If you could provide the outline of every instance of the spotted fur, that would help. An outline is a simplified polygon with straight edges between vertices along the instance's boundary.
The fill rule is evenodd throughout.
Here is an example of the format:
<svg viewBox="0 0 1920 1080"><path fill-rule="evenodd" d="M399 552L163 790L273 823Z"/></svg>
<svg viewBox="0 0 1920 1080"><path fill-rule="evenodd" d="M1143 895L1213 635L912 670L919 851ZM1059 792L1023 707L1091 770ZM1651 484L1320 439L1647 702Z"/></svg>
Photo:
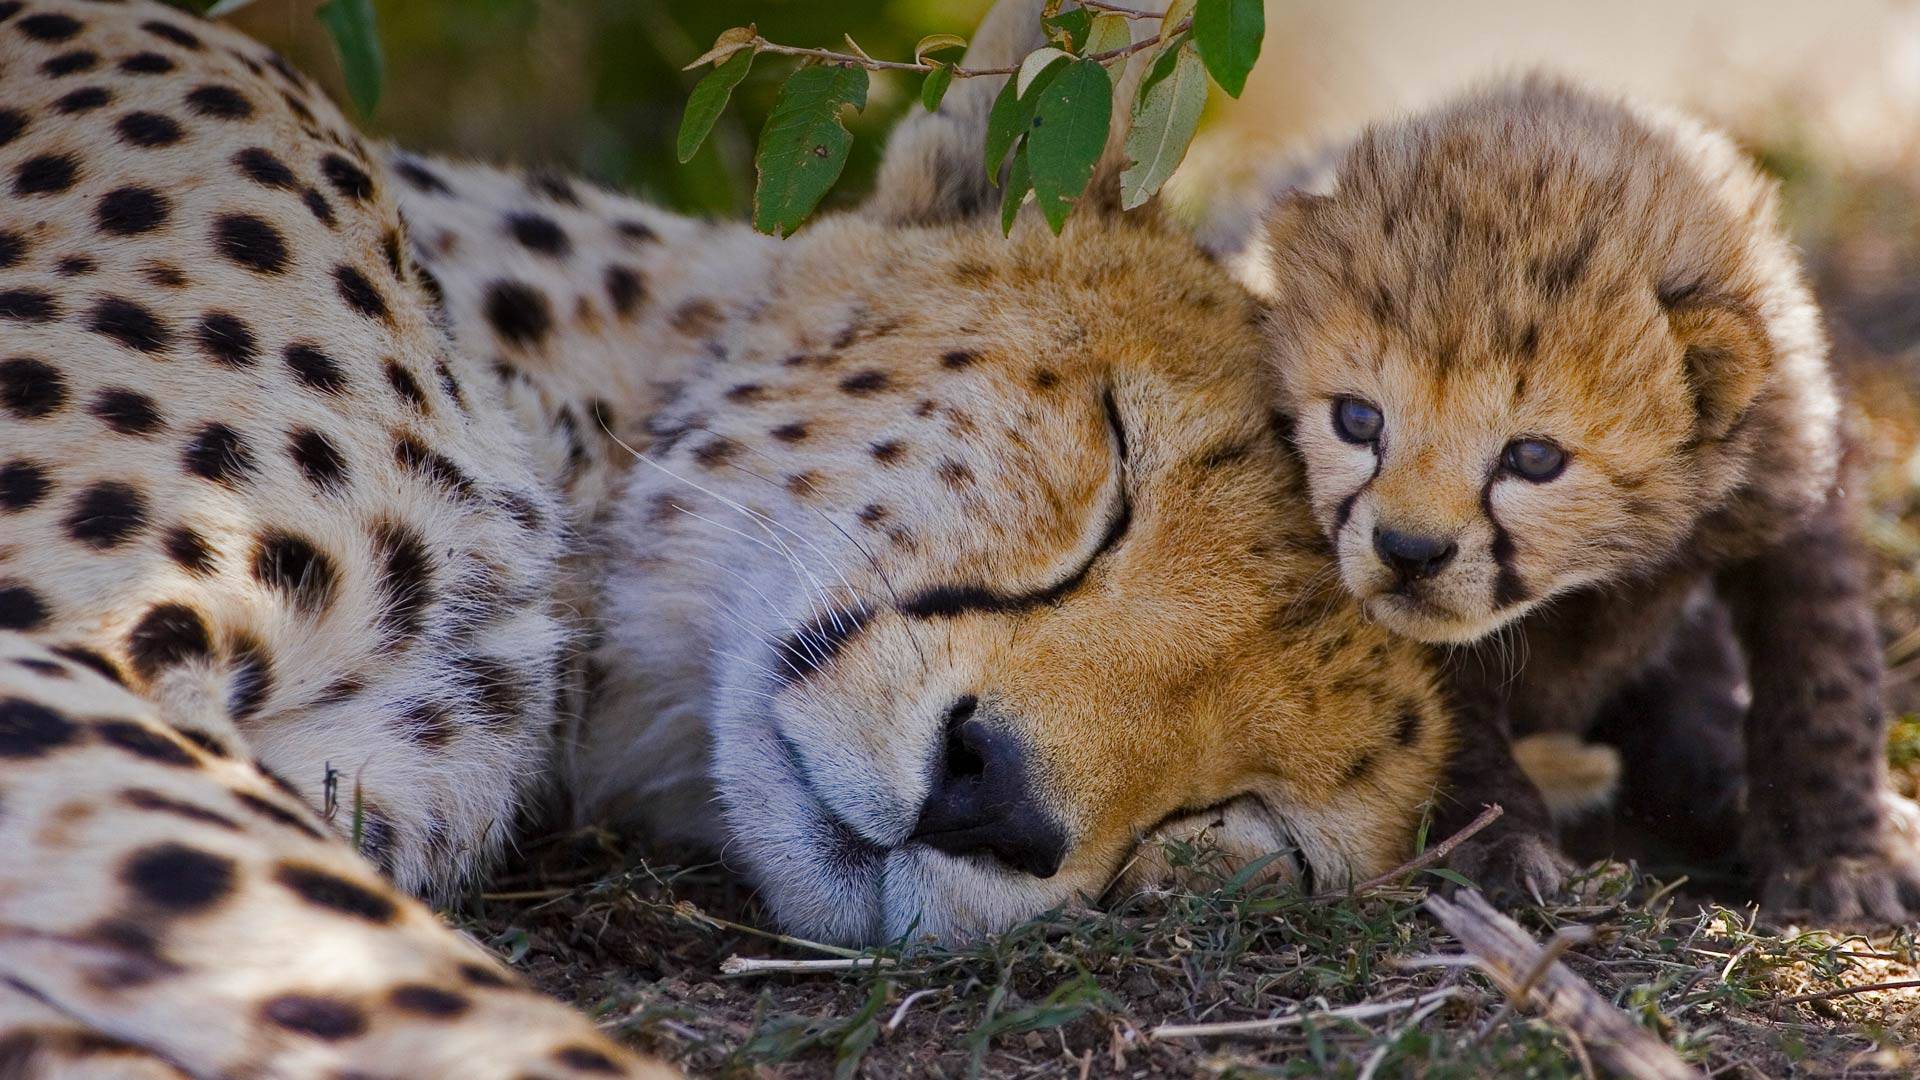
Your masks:
<svg viewBox="0 0 1920 1080"><path fill-rule="evenodd" d="M1920 915L1920 817L1887 789L1879 648L1841 466L1839 410L1816 312L1774 212L1773 187L1724 137L1683 118L1536 77L1490 88L1421 116L1370 129L1345 153L1329 191L1283 198L1252 258L1274 299L1271 352L1308 469L1316 513L1339 551L1343 582L1381 623L1421 640L1472 645L1453 654L1452 689L1477 716L1451 782L1456 815L1499 800L1509 816L1461 856L1493 884L1524 890L1555 885L1562 870L1539 795L1514 766L1507 733L1608 731L1624 747L1639 813L1714 836L1718 855L1738 847L1775 911L1899 921ZM1378 438L1341 437L1338 411L1358 400L1384 417ZM1436 562L1390 566L1388 536L1431 538ZM1550 441L1561 455L1531 479L1515 461L1517 441Z"/></svg>
<svg viewBox="0 0 1920 1080"><path fill-rule="evenodd" d="M646 1070L576 1017L519 987L406 895L445 896L482 873L537 805L712 843L743 866L783 923L809 935L866 944L910 932L955 938L1167 871L1135 851L1148 835L1207 833L1235 855L1288 851L1271 871L1334 886L1403 858L1451 737L1432 665L1319 584L1331 566L1264 404L1253 301L1181 233L1149 214L1114 220L1091 205L1062 240L1027 223L1010 242L977 217L987 186L947 170L961 146L977 146L989 85L956 88L952 112L908 124L877 203L780 243L740 227L688 221L569 179L418 158L365 144L305 78L255 43L157 4L3 0L0 10L0 575L0 1073L61 1076L84 1067L153 1075L637 1076ZM939 777L970 783L972 748L988 738L1029 846L1000 829L966 850L915 835ZM1004 61L1037 21L1033 3L997 12L975 46Z"/></svg>

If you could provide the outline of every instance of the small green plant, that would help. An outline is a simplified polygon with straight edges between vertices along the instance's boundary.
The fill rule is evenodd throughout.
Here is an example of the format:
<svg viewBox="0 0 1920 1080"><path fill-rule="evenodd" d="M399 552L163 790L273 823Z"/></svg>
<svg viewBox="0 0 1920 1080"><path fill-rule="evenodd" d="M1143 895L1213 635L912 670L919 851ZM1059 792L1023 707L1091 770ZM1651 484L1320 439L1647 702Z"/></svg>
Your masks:
<svg viewBox="0 0 1920 1080"><path fill-rule="evenodd" d="M1082 0L1074 7L1050 0L1040 16L1047 43L1005 67L966 67L951 58L967 44L954 34L932 34L916 44L911 61L876 60L847 35L845 51L791 46L768 41L751 25L729 29L687 68L713 67L690 94L676 148L682 163L692 159L759 55L800 57L762 131L755 159L754 226L773 235L788 235L812 213L844 169L853 138L840 119L843 108L864 109L870 71L922 74L921 103L935 111L954 80L995 76L1007 79L992 107L983 150L983 166L991 182L1002 187L1002 226L1009 231L1020 206L1032 199L1056 234L1086 192L1111 128L1115 81L1131 56L1150 53L1133 101L1121 190L1122 208L1133 209L1149 200L1175 171L1196 132L1211 81L1237 98L1260 52L1264 29L1263 0L1174 0L1164 12L1150 12L1100 0Z"/></svg>

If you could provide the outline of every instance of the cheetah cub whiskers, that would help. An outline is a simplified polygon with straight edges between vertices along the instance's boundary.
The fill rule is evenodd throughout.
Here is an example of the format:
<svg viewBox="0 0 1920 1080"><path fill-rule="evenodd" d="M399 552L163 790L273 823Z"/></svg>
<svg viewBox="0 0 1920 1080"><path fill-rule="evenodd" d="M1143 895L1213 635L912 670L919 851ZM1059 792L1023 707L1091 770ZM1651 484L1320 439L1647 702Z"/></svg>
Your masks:
<svg viewBox="0 0 1920 1080"><path fill-rule="evenodd" d="M1816 311L1775 216L1773 186L1722 136L1691 121L1537 76L1483 90L1420 116L1370 128L1343 154L1329 192L1282 195L1248 256L1270 297L1270 354L1321 525L1337 548L1343 582L1377 622L1422 641L1451 644L1450 687L1467 712L1442 828L1497 800L1509 814L1463 853L1462 866L1488 884L1523 891L1554 887L1564 870L1540 796L1513 763L1509 734L1600 731L1624 749L1627 808L1708 849L1738 845L1774 911L1899 921L1920 915L1920 860L1911 805L1888 792L1879 648L1841 468L1840 412Z"/></svg>

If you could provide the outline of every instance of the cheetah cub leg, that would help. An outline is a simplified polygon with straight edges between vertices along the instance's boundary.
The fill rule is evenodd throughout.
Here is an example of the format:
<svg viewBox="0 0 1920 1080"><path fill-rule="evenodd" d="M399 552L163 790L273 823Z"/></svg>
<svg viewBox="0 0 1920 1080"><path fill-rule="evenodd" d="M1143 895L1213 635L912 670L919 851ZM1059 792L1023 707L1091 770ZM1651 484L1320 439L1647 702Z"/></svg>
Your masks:
<svg viewBox="0 0 1920 1080"><path fill-rule="evenodd" d="M1763 903L1771 912L1845 922L1861 920L1898 923L1920 918L1920 809L1890 791L1885 754L1887 726L1881 699L1881 652L1870 607L1864 553L1850 532L1843 500L1835 496L1810 528L1764 554L1725 571L1719 580L1747 655L1753 696L1745 727L1749 802L1741 852L1754 865Z"/></svg>
<svg viewBox="0 0 1920 1080"><path fill-rule="evenodd" d="M157 720L151 707L101 675L14 633L0 633L0 1075L121 1077L369 1074L418 1077L667 1076L599 1036L584 1018L523 986L423 906L391 889L302 803L242 757L211 752Z"/></svg>

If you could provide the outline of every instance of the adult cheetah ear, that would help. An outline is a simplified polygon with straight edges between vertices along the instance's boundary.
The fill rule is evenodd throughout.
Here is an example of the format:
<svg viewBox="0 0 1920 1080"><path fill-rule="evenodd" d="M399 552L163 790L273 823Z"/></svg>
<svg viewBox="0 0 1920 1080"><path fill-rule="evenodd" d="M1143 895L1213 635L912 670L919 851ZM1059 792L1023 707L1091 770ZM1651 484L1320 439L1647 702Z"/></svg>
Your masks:
<svg viewBox="0 0 1920 1080"><path fill-rule="evenodd" d="M1682 350L1685 377L1695 400L1699 438L1707 443L1725 438L1750 409L1765 384L1774 362L1773 346L1760 317L1752 306L1734 298L1714 294L1696 281L1661 285L1656 295L1667 312L1671 332Z"/></svg>
<svg viewBox="0 0 1920 1080"><path fill-rule="evenodd" d="M989 115L1006 77L984 77L956 80L936 111L930 113L919 107L893 131L887 145L873 194L865 205L866 214L895 225L924 225L963 221L998 213L1003 188L989 183L982 164ZM1047 0L1000 0L985 16L960 63L969 68L1010 67L1047 42L1040 21ZM1117 80L1114 114L1108 141L1079 212L1119 213L1119 177L1126 164L1124 152L1125 118L1150 52L1138 55ZM1137 34L1154 24L1132 19L1128 26ZM1149 1L1135 6L1143 10L1156 10L1163 5Z"/></svg>

